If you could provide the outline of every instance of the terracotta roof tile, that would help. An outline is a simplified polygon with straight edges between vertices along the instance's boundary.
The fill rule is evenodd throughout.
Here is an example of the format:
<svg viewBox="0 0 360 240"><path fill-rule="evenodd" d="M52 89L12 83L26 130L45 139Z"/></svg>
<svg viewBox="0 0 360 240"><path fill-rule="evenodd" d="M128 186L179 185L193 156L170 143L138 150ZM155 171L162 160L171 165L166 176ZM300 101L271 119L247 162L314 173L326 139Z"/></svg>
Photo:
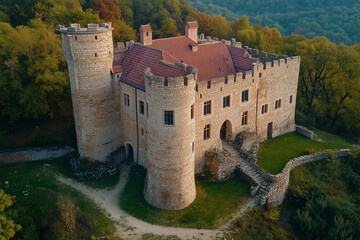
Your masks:
<svg viewBox="0 0 360 240"><path fill-rule="evenodd" d="M217 42L206 44L199 44L199 45L184 35L179 37L176 37L163 39L153 40L153 44L151 46L155 48L160 49L171 55L171 56L179 61L182 61L198 68L198 80L209 80L213 78L231 75L236 73L236 71L230 54L226 46L219 42ZM198 45L198 51L194 52L191 50L190 45L195 46L193 45Z"/></svg>
<svg viewBox="0 0 360 240"><path fill-rule="evenodd" d="M186 25L188 25L190 27L199 27L198 23L196 22L198 21L190 21L192 22L187 22Z"/></svg>
<svg viewBox="0 0 360 240"><path fill-rule="evenodd" d="M228 47L228 48L235 66L239 71L244 71L251 70L253 67L252 63L255 61L251 58L246 49L234 47Z"/></svg>
<svg viewBox="0 0 360 240"><path fill-rule="evenodd" d="M114 75L114 73L119 73L123 71L122 68L122 66L113 66L111 70L111 71Z"/></svg>
<svg viewBox="0 0 360 240"><path fill-rule="evenodd" d="M165 65L159 61L163 59L163 52L160 50L146 46L144 46L138 43L134 43L123 55L116 66L112 67L122 67L123 71L121 79L134 85L141 88L145 88L144 77L144 72L145 68L150 67L153 74L158 76L162 76L166 78L171 77L185 76L190 73L170 66Z"/></svg>
<svg viewBox="0 0 360 240"><path fill-rule="evenodd" d="M140 32L145 31L149 31L147 32L152 31L150 24L145 24L147 25L141 25L140 29L139 30Z"/></svg>

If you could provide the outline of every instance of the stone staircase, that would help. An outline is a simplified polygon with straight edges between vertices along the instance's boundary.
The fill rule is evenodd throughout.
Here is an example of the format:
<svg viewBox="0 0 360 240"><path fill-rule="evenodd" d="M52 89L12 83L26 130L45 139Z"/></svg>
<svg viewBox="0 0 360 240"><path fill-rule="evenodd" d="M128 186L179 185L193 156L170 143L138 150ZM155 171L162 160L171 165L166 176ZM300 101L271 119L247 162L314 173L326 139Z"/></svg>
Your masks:
<svg viewBox="0 0 360 240"><path fill-rule="evenodd" d="M252 198L256 201L257 204L262 205L266 202L265 196L267 195L271 188L272 182L265 178L266 173L258 167L255 166L249 162L242 158L238 150L237 150L231 145L227 142L223 141L222 143L223 149L230 153L234 160L238 162L237 166L238 170L248 178L252 179L249 181L252 186L251 193Z"/></svg>

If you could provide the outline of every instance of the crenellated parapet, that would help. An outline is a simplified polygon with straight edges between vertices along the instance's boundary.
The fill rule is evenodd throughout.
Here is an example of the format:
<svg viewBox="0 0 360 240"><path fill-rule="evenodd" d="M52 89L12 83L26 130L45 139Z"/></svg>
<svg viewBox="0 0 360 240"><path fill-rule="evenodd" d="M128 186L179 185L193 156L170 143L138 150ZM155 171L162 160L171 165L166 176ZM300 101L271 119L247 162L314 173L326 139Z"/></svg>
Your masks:
<svg viewBox="0 0 360 240"><path fill-rule="evenodd" d="M111 22L107 22L109 23L102 23L101 27L100 28L99 24L91 23L87 24L87 27L85 28L81 28L80 24L75 23L70 25L69 27L66 27L62 25L57 25L57 31L61 32L62 33L74 33L79 34L83 33L85 34L89 33L104 32L113 30L112 25L111 27Z"/></svg>
<svg viewBox="0 0 360 240"><path fill-rule="evenodd" d="M190 65L187 65L181 62L178 62L174 64L162 60L162 64L166 66L172 67L179 70L184 71L185 75L186 76L171 77L157 76L152 73L150 68L149 67L145 69L144 73L146 85L148 85L154 87L161 88L165 87L170 88L189 87L196 83L197 76L197 72L198 72L197 68Z"/></svg>

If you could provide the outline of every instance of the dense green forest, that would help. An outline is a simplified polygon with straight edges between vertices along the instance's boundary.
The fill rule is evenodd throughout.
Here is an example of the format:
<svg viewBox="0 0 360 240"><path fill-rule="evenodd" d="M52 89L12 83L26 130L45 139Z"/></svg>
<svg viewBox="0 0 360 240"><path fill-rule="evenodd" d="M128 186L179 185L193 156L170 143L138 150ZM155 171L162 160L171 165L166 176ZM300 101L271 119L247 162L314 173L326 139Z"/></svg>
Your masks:
<svg viewBox="0 0 360 240"><path fill-rule="evenodd" d="M153 29L155 38L183 35L185 22L196 19L199 23L199 31L215 37L227 39L234 37L245 45L270 53L276 53L284 55L300 55L302 60L299 81L297 103L297 123L310 126L315 125L358 138L360 131L360 45L336 45L323 36L311 39L298 35L282 37L278 29L251 25L248 17L244 16L234 21L228 21L221 15L210 16L205 13L198 12L183 0L74 0L23 0L20 5L18 0L1 0L0 6L0 121L4 124L15 124L20 121L32 121L36 125L43 126L48 120L64 117L72 121L72 115L67 66L62 52L59 34L55 32L56 23L67 25L74 22L84 25L91 22L112 21L114 28L114 41L138 40L138 29L141 24L150 23ZM0 128L0 144L2 141L1 133L6 135ZM42 130L34 127L37 132Z"/></svg>
<svg viewBox="0 0 360 240"><path fill-rule="evenodd" d="M335 43L344 43L350 45L360 42L360 32L359 34L360 21L359 17L360 11L360 2L356 0L346 0L342 1L326 0L312 1L314 0L298 0L288 1L274 0L270 1L262 0L239 0L235 1L231 0L189 0L190 4L199 10L205 12L210 15L219 14L224 16L230 20L234 20L244 15L249 16L251 23L263 26L268 26L277 28L283 35L290 35L293 33L302 35L308 38L313 38L319 36L325 36L331 41Z"/></svg>

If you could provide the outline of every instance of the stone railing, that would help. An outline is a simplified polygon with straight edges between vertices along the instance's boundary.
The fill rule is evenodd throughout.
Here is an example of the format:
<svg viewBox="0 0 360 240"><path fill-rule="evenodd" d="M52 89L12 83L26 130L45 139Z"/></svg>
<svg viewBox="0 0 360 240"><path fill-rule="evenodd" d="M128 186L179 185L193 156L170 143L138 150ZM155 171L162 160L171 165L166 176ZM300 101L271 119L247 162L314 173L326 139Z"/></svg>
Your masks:
<svg viewBox="0 0 360 240"><path fill-rule="evenodd" d="M302 135L310 139L313 139L317 137L317 136L314 132L303 126L297 125L296 126L296 132L297 132Z"/></svg>
<svg viewBox="0 0 360 240"><path fill-rule="evenodd" d="M318 153L313 154L311 155L307 155L292 159L286 164L281 173L275 175L267 174L274 179L274 183L270 187L270 191L264 196L260 200L260 205L264 205L266 202L275 204L276 205L280 205L283 201L285 197L285 192L289 183L289 179L291 170L301 165L311 162L324 159L334 157L332 156L339 157L344 157L349 155L350 149L342 149L340 150L336 150Z"/></svg>
<svg viewBox="0 0 360 240"><path fill-rule="evenodd" d="M68 146L66 147L59 147L37 148L24 148L4 150L0 150L0 163L8 164L13 163L19 163L24 162L41 160L48 159L52 159L64 156L70 153L74 152L74 148Z"/></svg>

